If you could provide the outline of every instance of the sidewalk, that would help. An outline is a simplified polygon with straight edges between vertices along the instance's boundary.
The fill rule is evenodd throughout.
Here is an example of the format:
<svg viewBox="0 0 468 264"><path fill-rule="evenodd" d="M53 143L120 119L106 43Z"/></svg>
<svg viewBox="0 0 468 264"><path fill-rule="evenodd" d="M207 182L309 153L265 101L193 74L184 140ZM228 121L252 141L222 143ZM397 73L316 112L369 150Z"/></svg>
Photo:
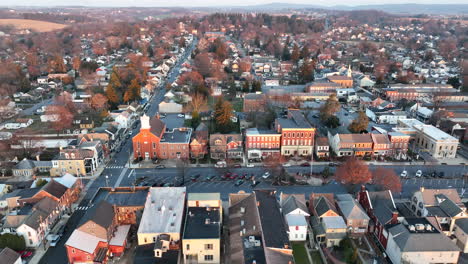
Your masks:
<svg viewBox="0 0 468 264"><path fill-rule="evenodd" d="M80 194L80 196L76 202L71 205L72 211L73 213L73 208L76 208L81 202L84 198L88 189L93 183L96 178L101 174L104 169L104 167L99 167L94 176L84 177L80 177L86 179L90 179L90 180L83 189ZM48 243L46 239L44 239L42 243L36 248L32 257L28 263L31 264L38 264L41 259L48 249L49 247ZM63 216L51 230L49 234L53 231L58 224L59 223L63 223L65 226L70 218L70 216ZM46 245L43 244L46 243Z"/></svg>

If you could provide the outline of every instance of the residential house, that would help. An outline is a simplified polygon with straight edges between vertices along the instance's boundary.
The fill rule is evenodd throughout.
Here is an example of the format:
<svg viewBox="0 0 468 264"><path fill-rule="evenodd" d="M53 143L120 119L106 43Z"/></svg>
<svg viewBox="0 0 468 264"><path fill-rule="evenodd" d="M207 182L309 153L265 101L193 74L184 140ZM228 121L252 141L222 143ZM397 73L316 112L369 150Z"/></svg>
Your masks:
<svg viewBox="0 0 468 264"><path fill-rule="evenodd" d="M229 246L227 255L229 256L229 263L235 264L254 263L286 263L290 264L294 263L291 246L288 237L286 225L284 219L281 215L279 206L275 196L274 191L266 190L262 190L251 193L244 193L230 194L229 199Z"/></svg>
<svg viewBox="0 0 468 264"><path fill-rule="evenodd" d="M274 131L268 130L260 130L256 128L250 128L245 130L245 146L247 154L247 159L263 159L269 156L279 157L280 153L281 134Z"/></svg>
<svg viewBox="0 0 468 264"><path fill-rule="evenodd" d="M452 241L435 227L425 218L405 218L403 222L389 227L388 230L388 243L386 249L386 254L393 263L413 263L417 264L436 263L458 263L459 260L460 250Z"/></svg>
<svg viewBox="0 0 468 264"><path fill-rule="evenodd" d="M26 128L33 124L33 119L23 118L19 118L15 120L16 121L6 123L4 127L6 128L4 129L10 129L14 130L24 128Z"/></svg>
<svg viewBox="0 0 468 264"><path fill-rule="evenodd" d="M210 155L212 159L241 159L243 156L243 142L241 134L224 134L216 133L210 135Z"/></svg>
<svg viewBox="0 0 468 264"><path fill-rule="evenodd" d="M389 139L387 135L383 134L374 133L370 133L373 143L373 155L377 157L383 157L387 156L392 153L391 148L391 144Z"/></svg>
<svg viewBox="0 0 468 264"><path fill-rule="evenodd" d="M462 218L468 218L465 205L462 202L457 190L453 188L449 189L427 189L421 186L420 190L415 192L411 198L410 207L414 214L419 217L435 217L438 221L443 232L448 236L452 235L456 220Z"/></svg>
<svg viewBox="0 0 468 264"><path fill-rule="evenodd" d="M315 133L315 128L312 127L300 111L296 109L289 109L288 113L286 118L277 118L275 121L275 129L277 133L281 133L281 155L286 156L309 156L313 154L313 150Z"/></svg>
<svg viewBox="0 0 468 264"><path fill-rule="evenodd" d="M182 246L184 258L184 263L221 263L221 241L222 219L223 218L221 197L219 193L189 193L187 200L187 205L183 236L182 239Z"/></svg>
<svg viewBox="0 0 468 264"><path fill-rule="evenodd" d="M303 194L290 194L292 195L282 193L280 196L280 201L281 211L285 219L285 221L288 226L289 241L306 241L308 233L308 220L310 216L309 211L306 204L305 198Z"/></svg>
<svg viewBox="0 0 468 264"><path fill-rule="evenodd" d="M24 237L27 247L34 248L38 247L44 240L57 221L59 220L61 209L57 201L49 197L44 197L36 203L32 207L31 211L21 224L16 228L16 233Z"/></svg>
<svg viewBox="0 0 468 264"><path fill-rule="evenodd" d="M337 134L333 135L328 131L328 138L332 149L338 157L349 156L359 156L357 157L371 156L373 153L373 142L372 138L370 134Z"/></svg>
<svg viewBox="0 0 468 264"><path fill-rule="evenodd" d="M205 123L200 123L195 130L193 134L192 139L190 143L190 154L191 158L203 158L207 153L208 155L208 142L209 136L208 138L209 133L208 128Z"/></svg>
<svg viewBox="0 0 468 264"><path fill-rule="evenodd" d="M337 194L336 197L338 208L346 223L347 227L347 231L352 235L363 236L368 230L368 226L370 218L369 217L359 203L349 194Z"/></svg>
<svg viewBox="0 0 468 264"><path fill-rule="evenodd" d="M118 125L118 128L121 129L125 129L130 128L133 122L133 118L134 116L133 111L129 110L117 110L115 111L110 113L110 115Z"/></svg>
<svg viewBox="0 0 468 264"><path fill-rule="evenodd" d="M315 146L315 155L319 158L327 158L330 156L329 147L330 149L328 138L326 137L319 137L316 139Z"/></svg>
<svg viewBox="0 0 468 264"><path fill-rule="evenodd" d="M137 234L138 245L150 244L154 243L154 257L160 258L169 251L176 250L180 250L181 245L181 232L186 196L186 187L152 187L149 190L143 213Z"/></svg>
<svg viewBox="0 0 468 264"><path fill-rule="evenodd" d="M51 161L29 160L25 158L16 164L12 171L14 176L19 177L31 177L39 173L45 173L49 172L52 167L52 163Z"/></svg>
<svg viewBox="0 0 468 264"><path fill-rule="evenodd" d="M94 128L94 120L93 120L88 116L78 116L77 118L76 116L73 122L74 124L79 125L80 129L90 129Z"/></svg>
<svg viewBox="0 0 468 264"><path fill-rule="evenodd" d="M21 255L17 252L7 247L4 247L0 252L0 259L1 259L3 264L20 264L24 263L22 261Z"/></svg>
<svg viewBox="0 0 468 264"><path fill-rule="evenodd" d="M377 239L383 249L387 249L387 243L389 238L388 227L398 224L398 213L391 191L387 190L388 191L369 192L363 187L357 196L357 199L361 205L364 209L371 220L369 223L369 232L373 234Z"/></svg>

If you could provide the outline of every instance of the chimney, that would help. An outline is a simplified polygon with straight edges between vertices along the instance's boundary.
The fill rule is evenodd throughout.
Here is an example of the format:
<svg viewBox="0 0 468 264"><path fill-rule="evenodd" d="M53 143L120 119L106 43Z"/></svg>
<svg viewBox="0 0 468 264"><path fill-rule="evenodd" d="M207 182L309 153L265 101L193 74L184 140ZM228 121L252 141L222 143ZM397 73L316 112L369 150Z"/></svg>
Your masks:
<svg viewBox="0 0 468 264"><path fill-rule="evenodd" d="M424 192L425 188L423 187L421 187L420 190L422 192Z"/></svg>
<svg viewBox="0 0 468 264"><path fill-rule="evenodd" d="M366 189L365 185L361 185L361 190L362 192L366 191Z"/></svg>
<svg viewBox="0 0 468 264"><path fill-rule="evenodd" d="M40 161L40 155L36 155L36 160L39 161Z"/></svg>
<svg viewBox="0 0 468 264"><path fill-rule="evenodd" d="M397 220L398 216L398 212L397 211L393 211L395 212L392 212L392 215L391 224L397 224L398 222L398 218Z"/></svg>

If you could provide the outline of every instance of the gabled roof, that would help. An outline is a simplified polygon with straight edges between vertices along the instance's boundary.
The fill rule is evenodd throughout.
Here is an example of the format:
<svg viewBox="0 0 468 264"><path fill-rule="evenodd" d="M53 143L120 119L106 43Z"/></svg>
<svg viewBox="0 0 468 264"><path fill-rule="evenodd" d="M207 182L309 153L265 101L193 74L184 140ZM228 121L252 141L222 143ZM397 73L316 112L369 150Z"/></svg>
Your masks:
<svg viewBox="0 0 468 264"><path fill-rule="evenodd" d="M95 236L77 229L75 229L65 244L67 246L69 246L83 251L89 253L94 253L95 250L100 242L107 242L106 240Z"/></svg>
<svg viewBox="0 0 468 264"><path fill-rule="evenodd" d="M283 200L281 205L282 211L283 214L286 215L295 210L298 209L302 210L306 215L310 215L307 207L305 203L305 199L303 194L301 198L299 195L283 195L281 196L285 196Z"/></svg>
<svg viewBox="0 0 468 264"><path fill-rule="evenodd" d="M332 202L331 202L324 196L320 196L314 200L314 207L318 217L320 217L329 211L332 211L338 214L335 207Z"/></svg>
<svg viewBox="0 0 468 264"><path fill-rule="evenodd" d="M460 207L451 200L450 199L446 199L438 205L440 206L440 207L448 216L453 217L459 214L463 211Z"/></svg>
<svg viewBox="0 0 468 264"><path fill-rule="evenodd" d="M2 264L12 264L16 263L17 260L22 258L21 257L20 254L13 250L7 247L0 251L0 258L2 262Z"/></svg>
<svg viewBox="0 0 468 264"><path fill-rule="evenodd" d="M433 206L438 205L437 196L438 195L442 194L446 197L451 200L456 204L460 204L462 203L459 195L456 189L452 188L448 189L423 189L419 192L421 192L424 205L428 205Z"/></svg>
<svg viewBox="0 0 468 264"><path fill-rule="evenodd" d="M52 179L42 188L42 191L44 191L59 199L65 194L68 189L67 187L56 181Z"/></svg>
<svg viewBox="0 0 468 264"><path fill-rule="evenodd" d="M100 226L106 229L111 226L112 223L115 215L113 207L111 204L104 200L102 200L97 204L90 208L82 218L80 222L80 226L84 224L89 221L91 221Z"/></svg>
<svg viewBox="0 0 468 264"><path fill-rule="evenodd" d="M352 220L356 219L359 220L369 220L369 216L368 216L360 205L354 200L350 194L338 194L337 197L338 202L337 203L345 219L347 220L351 219Z"/></svg>
<svg viewBox="0 0 468 264"><path fill-rule="evenodd" d="M155 116L150 119L150 129L151 133L152 133L158 137L162 136L162 132L164 132L166 127L165 123L157 116Z"/></svg>

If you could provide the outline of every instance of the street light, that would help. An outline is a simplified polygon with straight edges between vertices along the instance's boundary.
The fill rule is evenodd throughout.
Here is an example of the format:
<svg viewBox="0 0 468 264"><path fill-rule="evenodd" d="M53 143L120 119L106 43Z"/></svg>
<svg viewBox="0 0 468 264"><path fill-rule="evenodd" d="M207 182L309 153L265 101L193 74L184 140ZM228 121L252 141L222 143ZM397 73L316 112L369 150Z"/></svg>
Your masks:
<svg viewBox="0 0 468 264"><path fill-rule="evenodd" d="M105 175L106 185L106 187L109 187L109 183L108 182L109 176L107 175Z"/></svg>

